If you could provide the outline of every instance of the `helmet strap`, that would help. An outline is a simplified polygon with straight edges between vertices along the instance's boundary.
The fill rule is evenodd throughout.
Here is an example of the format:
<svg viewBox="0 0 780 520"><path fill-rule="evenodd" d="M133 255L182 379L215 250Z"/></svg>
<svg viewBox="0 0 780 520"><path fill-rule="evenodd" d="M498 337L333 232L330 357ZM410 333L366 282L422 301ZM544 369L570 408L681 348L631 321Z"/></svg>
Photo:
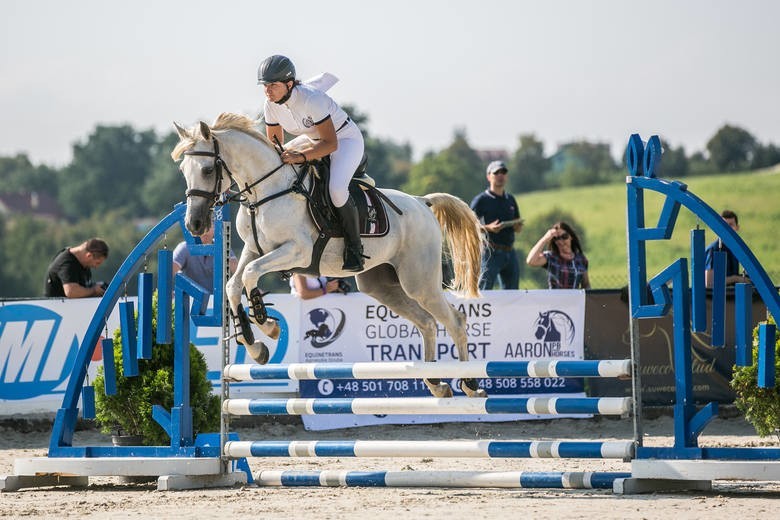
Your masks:
<svg viewBox="0 0 780 520"><path fill-rule="evenodd" d="M287 86L286 82L285 81L285 86L287 87L287 91L286 95L282 97L279 101L276 102L276 104L281 104L279 105L286 103L289 99L292 93L292 89L295 87L295 83L294 83L292 88L288 87Z"/></svg>

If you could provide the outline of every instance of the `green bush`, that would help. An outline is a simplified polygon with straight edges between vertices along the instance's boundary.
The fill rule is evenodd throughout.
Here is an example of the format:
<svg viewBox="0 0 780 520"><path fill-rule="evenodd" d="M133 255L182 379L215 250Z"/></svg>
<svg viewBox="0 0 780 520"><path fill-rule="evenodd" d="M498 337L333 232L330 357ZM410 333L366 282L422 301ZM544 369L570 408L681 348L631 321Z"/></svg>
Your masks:
<svg viewBox="0 0 780 520"><path fill-rule="evenodd" d="M733 377L730 385L737 395L735 405L744 413L746 418L754 427L759 436L766 436L780 432L780 390L777 385L773 388L759 388L757 384L758 376L758 365L756 361L758 357L758 326L753 330L753 342L752 346L753 364L746 367L734 366ZM778 337L775 346L775 370L776 380L780 383L780 337ZM775 322L770 316L769 324Z"/></svg>
<svg viewBox="0 0 780 520"><path fill-rule="evenodd" d="M159 345L155 342L157 325L156 320L157 299L155 294L153 301L152 340L153 346L151 359L139 361L139 375L134 377L124 377L121 330L114 331L113 342L114 360L116 371L117 394L105 395L103 366L98 368L98 374L94 381L96 413L96 421L102 432L120 435L140 435L145 445L155 446L171 444L167 434L152 417L152 405L160 405L169 412L173 406L173 372L174 350L173 345ZM207 367L204 356L190 343L190 404L193 416L193 429L195 433L218 431L220 420L220 397L211 393L211 384L207 378Z"/></svg>

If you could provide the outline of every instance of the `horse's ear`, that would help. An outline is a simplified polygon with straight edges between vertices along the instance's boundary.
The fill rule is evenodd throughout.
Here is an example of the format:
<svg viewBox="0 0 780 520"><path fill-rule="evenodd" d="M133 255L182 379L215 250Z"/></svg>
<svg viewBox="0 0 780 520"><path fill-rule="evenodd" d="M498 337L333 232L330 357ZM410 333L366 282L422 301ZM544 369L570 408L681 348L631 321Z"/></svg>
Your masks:
<svg viewBox="0 0 780 520"><path fill-rule="evenodd" d="M182 127L176 122L174 120L174 126L176 129L178 135L179 135L180 139L185 139L190 138L190 136L187 131L187 130Z"/></svg>
<svg viewBox="0 0 780 520"><path fill-rule="evenodd" d="M200 124L200 132L204 139L206 140L210 140L211 138L211 130L210 128L205 122L201 121Z"/></svg>

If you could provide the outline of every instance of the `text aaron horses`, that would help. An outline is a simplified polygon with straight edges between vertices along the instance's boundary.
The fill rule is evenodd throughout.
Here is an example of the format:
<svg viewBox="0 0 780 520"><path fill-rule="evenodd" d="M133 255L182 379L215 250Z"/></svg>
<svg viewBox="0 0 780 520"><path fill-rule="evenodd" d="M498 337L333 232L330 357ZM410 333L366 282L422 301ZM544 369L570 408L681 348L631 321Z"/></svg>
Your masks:
<svg viewBox="0 0 780 520"><path fill-rule="evenodd" d="M233 183L238 187L242 203L236 219L237 230L245 244L235 273L227 283L226 292L234 317L245 316L241 302L243 288L249 296L251 317L269 337L277 337L279 330L276 322L267 320L257 280L268 272L293 271L309 266L318 232L309 216L305 197L291 188L297 179L296 167L282 163L276 150L263 134L257 131L252 120L241 115L222 113L211 127L202 122L188 131L176 125L180 140L171 154L174 160L182 159L180 167L187 184L186 228L195 235L202 234L210 223L209 211ZM483 239L476 216L463 201L451 195L440 193L417 197L394 190L381 190L403 213L388 212L390 230L384 237L364 238L365 270L356 275L358 288L413 323L422 335L426 362L435 360L436 321L440 322L454 340L460 362L468 360L466 318L446 301L442 287L442 230L447 237L454 273L453 289L468 297L477 297ZM341 270L343 239L330 239L322 254L318 270L325 276L352 276ZM252 344L248 320L234 318L239 339L258 362L267 362L268 350L261 342ZM452 396L451 386L439 380L429 379L424 381L435 397ZM475 379L461 379L461 389L469 396L484 396ZM311 178L306 177L303 184L307 186ZM251 210L255 213L253 226Z"/></svg>

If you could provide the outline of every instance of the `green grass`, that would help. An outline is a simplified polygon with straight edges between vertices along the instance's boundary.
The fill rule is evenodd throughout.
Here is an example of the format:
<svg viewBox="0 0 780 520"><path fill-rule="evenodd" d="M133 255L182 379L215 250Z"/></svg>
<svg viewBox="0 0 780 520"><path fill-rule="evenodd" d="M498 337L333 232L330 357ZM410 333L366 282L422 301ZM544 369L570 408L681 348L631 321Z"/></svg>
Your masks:
<svg viewBox="0 0 780 520"><path fill-rule="evenodd" d="M589 271L593 288L616 288L627 284L626 225L626 188L624 182L614 184L534 192L526 194L515 194L526 224L515 243L522 257L554 221L543 217L560 212L573 215L578 233L584 240L583 248L589 260ZM780 247L775 226L780 220L780 171L768 172L756 172L690 177L682 180L691 192L719 213L724 207L734 211L739 215L740 234L776 285L780 282ZM715 239L714 233L696 219L695 215L682 206L673 235L669 241L647 242L648 275L652 276L679 257L690 257L688 232L699 224L706 229L706 244ZM655 192L645 191L646 225L656 223L664 198ZM529 275L530 268L525 268L520 288L535 288L541 285Z"/></svg>

